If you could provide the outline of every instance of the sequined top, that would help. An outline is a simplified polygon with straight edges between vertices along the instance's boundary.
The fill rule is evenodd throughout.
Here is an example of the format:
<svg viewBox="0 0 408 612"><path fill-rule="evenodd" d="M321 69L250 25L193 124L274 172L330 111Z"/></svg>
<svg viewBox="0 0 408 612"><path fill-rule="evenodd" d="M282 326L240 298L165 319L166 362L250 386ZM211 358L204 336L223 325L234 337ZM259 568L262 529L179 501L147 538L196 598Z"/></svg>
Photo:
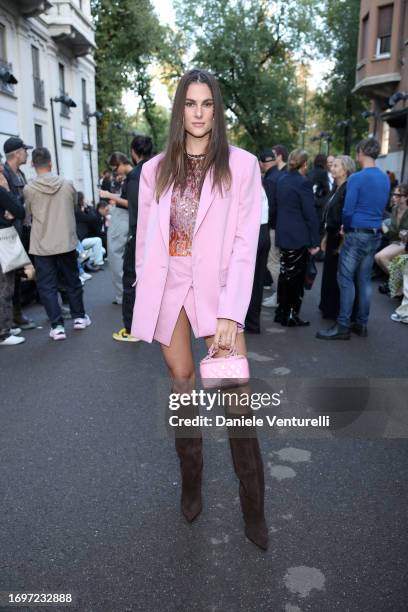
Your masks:
<svg viewBox="0 0 408 612"><path fill-rule="evenodd" d="M174 187L171 198L169 252L170 256L191 256L193 235L199 203L200 195L200 186L205 158L205 155L195 156L187 155L188 165L186 183L184 190L179 186Z"/></svg>

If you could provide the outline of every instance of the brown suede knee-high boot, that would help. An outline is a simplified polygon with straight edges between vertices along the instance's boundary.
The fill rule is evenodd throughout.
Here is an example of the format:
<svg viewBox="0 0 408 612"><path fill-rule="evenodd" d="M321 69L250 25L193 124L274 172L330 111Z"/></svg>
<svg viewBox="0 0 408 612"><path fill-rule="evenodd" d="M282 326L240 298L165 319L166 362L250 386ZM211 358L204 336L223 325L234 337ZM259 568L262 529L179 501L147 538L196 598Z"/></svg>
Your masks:
<svg viewBox="0 0 408 612"><path fill-rule="evenodd" d="M191 522L199 515L202 509L202 499L201 490L203 461L202 454L202 438L183 438L175 437L175 446L180 462L180 466L182 482L181 509L186 519Z"/></svg>
<svg viewBox="0 0 408 612"><path fill-rule="evenodd" d="M233 463L235 472L239 480L239 494L242 512L245 524L245 533L248 538L263 550L267 550L268 544L268 530L264 515L264 478L263 463L257 438L238 438L230 437L229 440Z"/></svg>
<svg viewBox="0 0 408 612"><path fill-rule="evenodd" d="M268 530L264 515L264 494L265 488L263 463L255 428L251 426L229 426L227 428L232 458L235 472L239 480L239 494L241 507L245 524L245 533L248 538L263 550L267 550L268 544ZM226 412L226 416L230 418L242 416L250 416L250 413L246 414L248 409L244 407L244 411L237 406L232 406ZM241 387L235 391L243 393L250 390L246 387Z"/></svg>
<svg viewBox="0 0 408 612"><path fill-rule="evenodd" d="M202 434L200 428L190 425L185 425L186 419L192 419L199 415L199 408L192 403L180 406L177 412L178 417L183 425L174 429L176 451L179 458L182 481L181 506L182 511L186 519L191 522L199 515L202 509L202 502L201 489L203 462L202 449Z"/></svg>

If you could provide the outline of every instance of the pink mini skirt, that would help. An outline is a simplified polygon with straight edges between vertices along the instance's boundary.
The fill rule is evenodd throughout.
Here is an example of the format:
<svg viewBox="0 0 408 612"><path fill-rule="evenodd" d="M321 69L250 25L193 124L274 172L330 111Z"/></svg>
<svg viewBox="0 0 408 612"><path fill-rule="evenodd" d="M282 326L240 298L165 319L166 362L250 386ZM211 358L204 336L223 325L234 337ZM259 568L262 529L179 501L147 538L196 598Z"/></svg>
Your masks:
<svg viewBox="0 0 408 612"><path fill-rule="evenodd" d="M195 337L199 337L197 316L196 312L194 290L193 285L192 262L192 256L169 256L169 266L162 300L153 339L164 345L169 346L171 342L172 335L181 310L184 307ZM244 332L242 325L238 324L238 332ZM216 321L214 323L214 332L215 334Z"/></svg>

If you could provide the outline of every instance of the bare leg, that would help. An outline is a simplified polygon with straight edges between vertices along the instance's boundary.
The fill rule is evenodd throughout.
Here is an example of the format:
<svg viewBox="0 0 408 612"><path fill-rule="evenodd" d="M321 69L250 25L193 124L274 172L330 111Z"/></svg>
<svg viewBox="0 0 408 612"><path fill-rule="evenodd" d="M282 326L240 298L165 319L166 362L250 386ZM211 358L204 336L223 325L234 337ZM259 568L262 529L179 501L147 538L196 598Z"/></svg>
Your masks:
<svg viewBox="0 0 408 612"><path fill-rule="evenodd" d="M384 248L375 255L375 260L379 267L385 272L389 275L389 267L392 259L401 254L405 253L405 246L398 244L391 244Z"/></svg>
<svg viewBox="0 0 408 612"><path fill-rule="evenodd" d="M183 514L189 522L193 521L201 511L202 507L201 486L203 461L202 456L202 440L201 431L194 427L183 427L179 429L175 427L175 446L179 459L182 478L182 487L181 506ZM167 366L172 383L172 391L176 393L191 393L195 384L195 375L194 364L191 347L191 330L189 321L184 309L182 307L171 340L170 346L160 345ZM192 418L198 414L198 408L191 405L179 407L178 414L179 418Z"/></svg>

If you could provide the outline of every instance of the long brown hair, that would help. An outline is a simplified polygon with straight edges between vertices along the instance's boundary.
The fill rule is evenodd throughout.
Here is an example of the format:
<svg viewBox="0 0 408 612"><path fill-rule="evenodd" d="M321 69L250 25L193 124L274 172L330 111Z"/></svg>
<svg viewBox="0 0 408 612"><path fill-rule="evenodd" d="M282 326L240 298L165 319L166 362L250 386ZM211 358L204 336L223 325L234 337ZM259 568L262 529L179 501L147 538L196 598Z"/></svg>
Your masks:
<svg viewBox="0 0 408 612"><path fill-rule="evenodd" d="M231 181L231 173L229 165L229 153L222 97L218 83L214 76L205 70L193 69L183 75L179 82L175 95L171 117L167 146L163 157L158 166L156 185L156 197L158 202L161 195L169 188L172 183L185 187L187 174L187 159L185 153L185 140L184 117L185 100L188 88L191 83L204 83L208 85L212 93L214 104L214 119L207 152L204 164L200 190L207 172L213 168L213 188L217 186L221 194L223 187L229 188Z"/></svg>

